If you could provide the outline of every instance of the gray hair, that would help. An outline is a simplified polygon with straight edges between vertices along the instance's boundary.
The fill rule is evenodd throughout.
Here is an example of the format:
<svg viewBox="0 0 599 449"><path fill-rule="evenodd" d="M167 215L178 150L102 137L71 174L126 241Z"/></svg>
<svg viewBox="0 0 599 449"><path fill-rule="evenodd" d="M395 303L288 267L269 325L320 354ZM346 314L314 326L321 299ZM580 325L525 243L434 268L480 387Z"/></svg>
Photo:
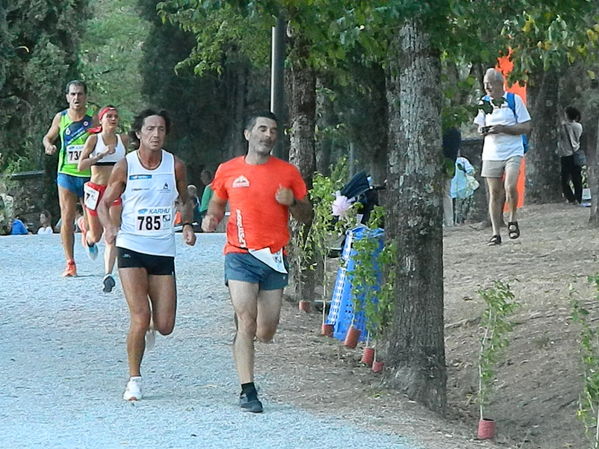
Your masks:
<svg viewBox="0 0 599 449"><path fill-rule="evenodd" d="M494 68L490 68L486 70L485 74L485 78L486 78L491 82L495 82L499 83L499 82L503 83L504 82L504 78L500 71L499 71Z"/></svg>

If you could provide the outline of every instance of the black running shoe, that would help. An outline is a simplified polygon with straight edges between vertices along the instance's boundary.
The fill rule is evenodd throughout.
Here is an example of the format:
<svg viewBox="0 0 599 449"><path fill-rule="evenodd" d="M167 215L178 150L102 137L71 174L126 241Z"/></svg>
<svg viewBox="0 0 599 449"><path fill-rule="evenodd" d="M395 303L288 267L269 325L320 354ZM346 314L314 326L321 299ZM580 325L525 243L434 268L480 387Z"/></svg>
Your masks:
<svg viewBox="0 0 599 449"><path fill-rule="evenodd" d="M263 413L263 408L262 404L256 395L255 398L250 400L244 392L240 394L239 404L243 411L246 411L254 413Z"/></svg>
<svg viewBox="0 0 599 449"><path fill-rule="evenodd" d="M103 281L104 289L103 287L103 292L108 293L110 293L115 286L116 284L114 279L112 275L108 274L104 277Z"/></svg>

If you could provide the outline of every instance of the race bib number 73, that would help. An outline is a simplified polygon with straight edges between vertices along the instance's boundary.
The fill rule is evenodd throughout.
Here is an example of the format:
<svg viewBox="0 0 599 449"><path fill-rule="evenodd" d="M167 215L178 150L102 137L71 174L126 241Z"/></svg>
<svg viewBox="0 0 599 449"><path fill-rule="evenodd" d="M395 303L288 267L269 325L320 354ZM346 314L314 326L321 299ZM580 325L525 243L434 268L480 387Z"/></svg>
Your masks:
<svg viewBox="0 0 599 449"><path fill-rule="evenodd" d="M67 149L67 159L69 163L76 163L79 161L84 145L68 145L66 151Z"/></svg>

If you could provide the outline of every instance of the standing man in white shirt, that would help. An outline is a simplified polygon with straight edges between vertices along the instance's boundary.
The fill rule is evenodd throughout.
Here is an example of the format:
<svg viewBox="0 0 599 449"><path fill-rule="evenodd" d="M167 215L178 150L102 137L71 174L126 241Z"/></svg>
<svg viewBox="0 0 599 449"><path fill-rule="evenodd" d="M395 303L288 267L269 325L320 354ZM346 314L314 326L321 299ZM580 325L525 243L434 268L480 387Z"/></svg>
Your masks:
<svg viewBox="0 0 599 449"><path fill-rule="evenodd" d="M187 180L185 163L162 148L170 127L170 122L166 111L143 110L135 119L130 137L133 145L139 148L116 163L110 176L105 193L97 207L97 212L104 229L105 240L109 243L117 241L119 274L130 313L130 327L127 340L128 363L130 376L123 398L129 401L142 400L141 375L141 364L146 344L146 334L152 339L154 329L166 336L174 330L177 301L174 264L175 250L174 226L175 201L178 197L183 222L182 236L185 243L193 247L196 239L191 223L192 217L192 204L187 193ZM120 228L110 219L109 207L120 196L122 200L122 211Z"/></svg>
<svg viewBox="0 0 599 449"><path fill-rule="evenodd" d="M493 246L501 244L500 228L504 203L504 192L509 211L508 235L511 240L520 237L520 229L516 216L518 200L517 181L521 162L524 155L524 147L522 135L529 133L531 129L531 118L521 98L515 94L505 93L504 88L504 77L499 71L490 67L486 72L484 78L484 87L487 94L482 100L492 109L486 111L481 108L474 121L484 138L481 176L485 178L489 192L489 211L493 233L487 245Z"/></svg>

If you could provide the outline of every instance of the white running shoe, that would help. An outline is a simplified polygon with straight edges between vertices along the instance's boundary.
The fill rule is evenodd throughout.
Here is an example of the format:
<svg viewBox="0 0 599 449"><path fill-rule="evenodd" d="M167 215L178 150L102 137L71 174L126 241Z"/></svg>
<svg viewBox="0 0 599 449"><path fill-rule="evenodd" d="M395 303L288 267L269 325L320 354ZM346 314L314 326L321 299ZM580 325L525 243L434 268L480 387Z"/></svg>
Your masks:
<svg viewBox="0 0 599 449"><path fill-rule="evenodd" d="M148 329L145 335L145 350L148 351L152 350L155 346L156 332L152 325L148 328Z"/></svg>
<svg viewBox="0 0 599 449"><path fill-rule="evenodd" d="M141 375L137 377L130 377L130 378L127 384L126 389L123 395L123 399L127 401L137 401L141 400L143 396L142 392L141 379L142 381Z"/></svg>

